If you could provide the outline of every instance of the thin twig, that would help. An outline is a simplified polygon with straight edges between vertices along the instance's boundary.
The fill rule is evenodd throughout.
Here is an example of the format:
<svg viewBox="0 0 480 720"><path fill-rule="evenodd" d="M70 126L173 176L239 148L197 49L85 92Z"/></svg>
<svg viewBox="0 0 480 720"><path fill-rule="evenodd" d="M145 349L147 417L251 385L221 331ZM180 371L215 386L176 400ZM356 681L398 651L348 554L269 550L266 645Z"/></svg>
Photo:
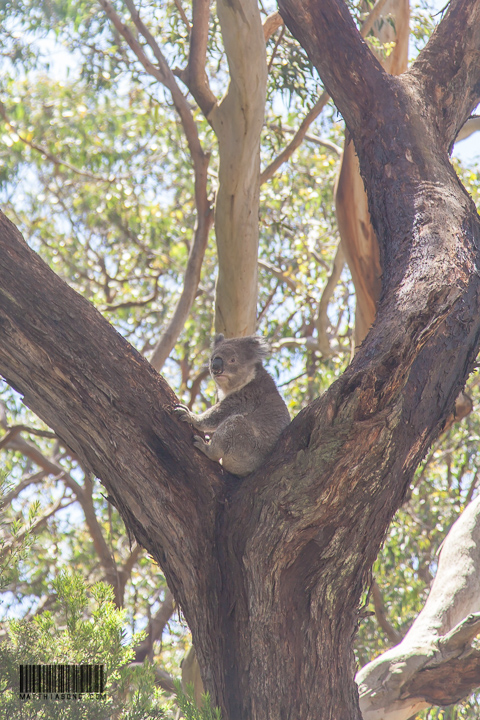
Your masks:
<svg viewBox="0 0 480 720"><path fill-rule="evenodd" d="M324 90L317 102L305 117L292 140L284 149L265 169L261 174L260 179L260 184L270 180L282 164L287 161L301 144L305 138L309 127L320 114L330 99L329 94ZM363 38L365 38L384 7L386 0L377 0L377 1L362 26L360 33Z"/></svg>
<svg viewBox="0 0 480 720"><path fill-rule="evenodd" d="M263 260L258 260L258 266L266 270L279 279L289 287L292 291L296 293L298 289L297 283L282 270Z"/></svg>
<svg viewBox="0 0 480 720"><path fill-rule="evenodd" d="M190 35L192 29L184 10L180 0L174 0L176 6L179 12L180 16L186 27Z"/></svg>
<svg viewBox="0 0 480 720"><path fill-rule="evenodd" d="M126 301L121 303L113 304L109 304L103 307L103 311L116 311L120 309L135 307L143 307L153 302L158 296L159 289L158 287L158 283L161 273L155 277L155 287L152 293L147 297L141 300L131 301ZM116 280L115 280L115 282L121 282Z"/></svg>
<svg viewBox="0 0 480 720"><path fill-rule="evenodd" d="M269 74L279 45L281 41L283 38L285 30L285 26L283 25L281 29L281 31L277 39L270 59L268 65L267 71Z"/></svg>
<svg viewBox="0 0 480 720"><path fill-rule="evenodd" d="M318 346L322 355L327 356L331 354L331 347L327 332L328 320L327 312L329 303L339 279L345 263L345 258L341 242L340 242L337 248L331 272L325 285L318 307L317 315L314 322L317 332L317 336Z"/></svg>

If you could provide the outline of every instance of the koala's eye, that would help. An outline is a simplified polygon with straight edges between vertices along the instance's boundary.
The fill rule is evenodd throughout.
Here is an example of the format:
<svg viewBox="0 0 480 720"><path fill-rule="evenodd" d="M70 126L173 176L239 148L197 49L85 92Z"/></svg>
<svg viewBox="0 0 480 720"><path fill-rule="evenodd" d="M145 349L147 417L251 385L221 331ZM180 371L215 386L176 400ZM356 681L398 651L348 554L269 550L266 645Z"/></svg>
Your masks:
<svg viewBox="0 0 480 720"><path fill-rule="evenodd" d="M229 359L229 363L234 363L236 362L236 358L234 357L233 357Z"/></svg>

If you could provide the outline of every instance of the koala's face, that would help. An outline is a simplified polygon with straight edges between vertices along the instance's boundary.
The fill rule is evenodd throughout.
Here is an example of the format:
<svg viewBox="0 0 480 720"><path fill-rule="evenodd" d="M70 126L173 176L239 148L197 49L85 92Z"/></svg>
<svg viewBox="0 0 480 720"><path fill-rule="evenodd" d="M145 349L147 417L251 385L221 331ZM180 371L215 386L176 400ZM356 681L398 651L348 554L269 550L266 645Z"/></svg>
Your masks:
<svg viewBox="0 0 480 720"><path fill-rule="evenodd" d="M220 334L216 339L213 353L210 360L210 372L216 383L222 396L226 396L240 389L255 378L256 368L261 361L264 354L264 350L261 341L256 337L237 338L226 340Z"/></svg>

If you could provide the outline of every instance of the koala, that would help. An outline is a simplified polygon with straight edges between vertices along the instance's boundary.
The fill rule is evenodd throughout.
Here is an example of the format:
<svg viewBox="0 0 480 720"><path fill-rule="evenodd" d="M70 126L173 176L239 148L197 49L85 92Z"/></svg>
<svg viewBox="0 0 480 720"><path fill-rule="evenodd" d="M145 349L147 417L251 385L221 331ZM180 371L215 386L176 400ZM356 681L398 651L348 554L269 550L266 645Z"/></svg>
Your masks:
<svg viewBox="0 0 480 720"><path fill-rule="evenodd" d="M214 379L218 390L219 402L202 414L196 415L184 406L178 405L174 411L181 420L210 435L209 442L198 436L194 436L194 445L212 460L222 461L223 467L232 474L242 477L248 475L260 466L277 441L282 431L290 422L288 409L272 378L263 366L262 361L266 354L265 345L260 338L253 336L241 338L225 339L223 335L217 335L209 365L210 373Z"/></svg>

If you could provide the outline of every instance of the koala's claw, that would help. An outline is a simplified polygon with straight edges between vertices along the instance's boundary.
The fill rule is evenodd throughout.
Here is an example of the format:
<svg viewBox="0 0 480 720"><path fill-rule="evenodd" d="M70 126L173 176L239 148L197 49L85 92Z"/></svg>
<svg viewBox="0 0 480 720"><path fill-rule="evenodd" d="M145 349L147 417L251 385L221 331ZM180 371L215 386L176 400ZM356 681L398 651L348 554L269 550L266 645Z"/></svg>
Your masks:
<svg viewBox="0 0 480 720"><path fill-rule="evenodd" d="M173 410L173 411L178 418L180 420L184 422L190 422L190 412L189 410L186 406L178 404L180 405L175 406Z"/></svg>

